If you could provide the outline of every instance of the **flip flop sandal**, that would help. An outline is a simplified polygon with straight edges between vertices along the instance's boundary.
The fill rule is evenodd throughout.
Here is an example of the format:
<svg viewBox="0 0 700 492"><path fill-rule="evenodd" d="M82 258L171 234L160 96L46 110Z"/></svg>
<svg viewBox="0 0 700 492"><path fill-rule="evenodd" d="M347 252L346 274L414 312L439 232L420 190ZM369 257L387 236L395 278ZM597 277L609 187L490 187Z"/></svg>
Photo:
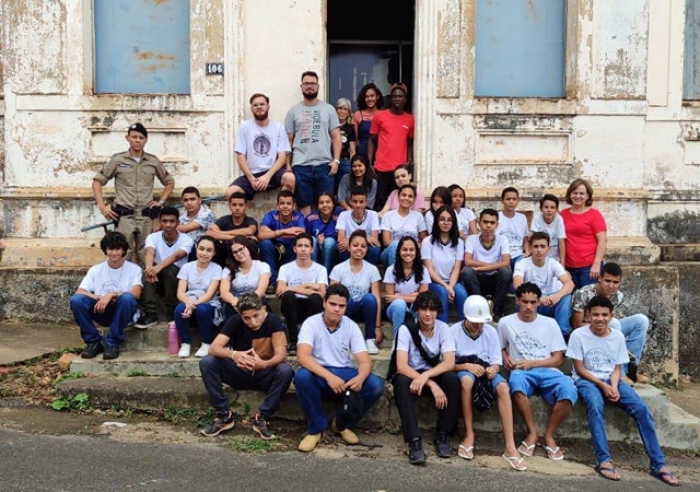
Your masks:
<svg viewBox="0 0 700 492"><path fill-rule="evenodd" d="M671 471L660 471L656 472L652 471L650 475L655 478L670 486L679 486L681 482L670 482L669 479L678 479L675 473Z"/></svg>
<svg viewBox="0 0 700 492"><path fill-rule="evenodd" d="M474 446L465 447L463 444L460 444L458 450L458 456L466 460L471 460L474 458L473 449L474 451Z"/></svg>
<svg viewBox="0 0 700 492"><path fill-rule="evenodd" d="M511 467L517 471L527 471L527 466L524 464L525 462L524 458L520 457L513 456L509 457L502 453L502 458L506 460Z"/></svg>
<svg viewBox="0 0 700 492"><path fill-rule="evenodd" d="M557 447L553 449L548 446L544 444L541 444L542 448L546 451L548 458L554 461L560 461L564 459L563 452L561 456L557 457L557 453L561 452L560 451L560 447L558 445Z"/></svg>
<svg viewBox="0 0 700 492"><path fill-rule="evenodd" d="M615 481L620 481L621 479L619 475L615 478L605 475L604 472L609 472L617 474L618 472L616 468L611 466L595 466L594 469L600 476L608 480Z"/></svg>
<svg viewBox="0 0 700 492"><path fill-rule="evenodd" d="M526 441L523 441L517 449L518 452L522 455L527 457L531 457L534 456L534 452L537 444L533 444L529 445Z"/></svg>

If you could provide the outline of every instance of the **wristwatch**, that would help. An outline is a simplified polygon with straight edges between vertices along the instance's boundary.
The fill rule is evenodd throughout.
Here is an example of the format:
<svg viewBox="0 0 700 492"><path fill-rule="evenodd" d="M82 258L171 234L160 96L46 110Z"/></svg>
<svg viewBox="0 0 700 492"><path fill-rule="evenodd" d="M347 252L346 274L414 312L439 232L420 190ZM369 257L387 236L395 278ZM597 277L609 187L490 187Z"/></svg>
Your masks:
<svg viewBox="0 0 700 492"><path fill-rule="evenodd" d="M334 162L338 163L338 164L340 163L339 159L333 159L331 162L331 163Z"/></svg>
<svg viewBox="0 0 700 492"><path fill-rule="evenodd" d="M166 200L160 199L159 201L159 205L162 206L164 205L165 201Z"/></svg>

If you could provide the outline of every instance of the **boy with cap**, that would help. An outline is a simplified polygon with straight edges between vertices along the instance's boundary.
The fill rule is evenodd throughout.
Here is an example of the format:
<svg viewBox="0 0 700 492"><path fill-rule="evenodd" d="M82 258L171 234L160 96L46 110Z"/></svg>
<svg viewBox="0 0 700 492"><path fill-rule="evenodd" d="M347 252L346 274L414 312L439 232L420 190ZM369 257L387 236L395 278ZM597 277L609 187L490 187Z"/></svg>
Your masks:
<svg viewBox="0 0 700 492"><path fill-rule="evenodd" d="M464 304L464 321L452 325L451 329L455 343L455 371L460 381L462 414L465 426L465 437L458 450L458 456L467 460L473 460L475 436L473 425L473 404L482 411L489 409L495 397L498 401L498 408L504 436L505 448L502 456L512 468L518 471L528 470L524 460L517 451L514 440L513 415L509 384L499 373L502 360L499 336L495 329L487 323L492 321L487 300L479 295L471 295Z"/></svg>
<svg viewBox="0 0 700 492"><path fill-rule="evenodd" d="M140 122L130 125L126 137L130 150L114 155L93 178L92 189L98 207L105 218L116 222L116 230L124 234L133 252L135 261L144 264L144 241L153 229L153 218L157 218L158 210L170 196L175 186L174 179L155 155L143 152L148 139L148 132ZM113 177L115 181L115 201L110 207L104 201L103 188ZM153 199L153 185L156 176L164 187L159 200Z"/></svg>

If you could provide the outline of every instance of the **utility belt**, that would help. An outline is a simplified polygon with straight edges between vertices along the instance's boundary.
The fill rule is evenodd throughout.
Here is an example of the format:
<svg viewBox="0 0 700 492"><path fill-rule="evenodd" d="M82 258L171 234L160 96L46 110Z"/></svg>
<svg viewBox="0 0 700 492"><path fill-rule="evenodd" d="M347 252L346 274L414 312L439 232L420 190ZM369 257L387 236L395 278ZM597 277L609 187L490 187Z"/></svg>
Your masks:
<svg viewBox="0 0 700 492"><path fill-rule="evenodd" d="M135 215L144 217L148 217L152 219L157 219L160 215L161 207L149 207L145 208L139 212L117 204L112 204L111 207L114 212L117 213L119 217L126 216L131 216Z"/></svg>

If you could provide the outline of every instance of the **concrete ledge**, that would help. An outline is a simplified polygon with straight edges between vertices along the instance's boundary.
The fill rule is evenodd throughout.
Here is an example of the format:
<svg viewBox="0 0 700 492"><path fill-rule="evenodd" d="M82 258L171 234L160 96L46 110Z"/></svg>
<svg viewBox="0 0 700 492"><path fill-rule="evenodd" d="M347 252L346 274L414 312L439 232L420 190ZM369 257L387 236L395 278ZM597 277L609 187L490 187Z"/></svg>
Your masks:
<svg viewBox="0 0 700 492"><path fill-rule="evenodd" d="M130 378L97 377L65 381L56 388L60 395L71 396L83 392L89 394L93 405L107 407L115 405L123 408L156 411L168 408L187 408L205 413L208 407L208 399L201 380L193 378L134 377ZM700 420L670 403L665 393L653 387L642 385L636 389L650 407L654 417L660 442L664 446L679 449L700 450ZM393 389L388 386L383 397L361 423L361 427L382 428L394 432L400 429L400 419L393 401ZM605 414L607 424L608 438L612 441L639 442L637 430L633 420L618 408L608 407ZM585 439L590 439L585 407L579 402L558 432L558 436ZM254 413L264 398L263 392L247 391L234 391L227 387L232 409L240 415ZM303 415L292 390L283 399L278 417L303 423ZM483 414L475 414L475 428L479 431L500 432L501 428L496 407ZM436 414L432 400L426 397L419 400L419 419L422 429L434 429ZM539 429L543 429L551 409L538 397L532 397L531 402L534 416ZM524 432L524 425L516 419L516 435ZM332 415L334 404L328 401L326 408L328 414Z"/></svg>

